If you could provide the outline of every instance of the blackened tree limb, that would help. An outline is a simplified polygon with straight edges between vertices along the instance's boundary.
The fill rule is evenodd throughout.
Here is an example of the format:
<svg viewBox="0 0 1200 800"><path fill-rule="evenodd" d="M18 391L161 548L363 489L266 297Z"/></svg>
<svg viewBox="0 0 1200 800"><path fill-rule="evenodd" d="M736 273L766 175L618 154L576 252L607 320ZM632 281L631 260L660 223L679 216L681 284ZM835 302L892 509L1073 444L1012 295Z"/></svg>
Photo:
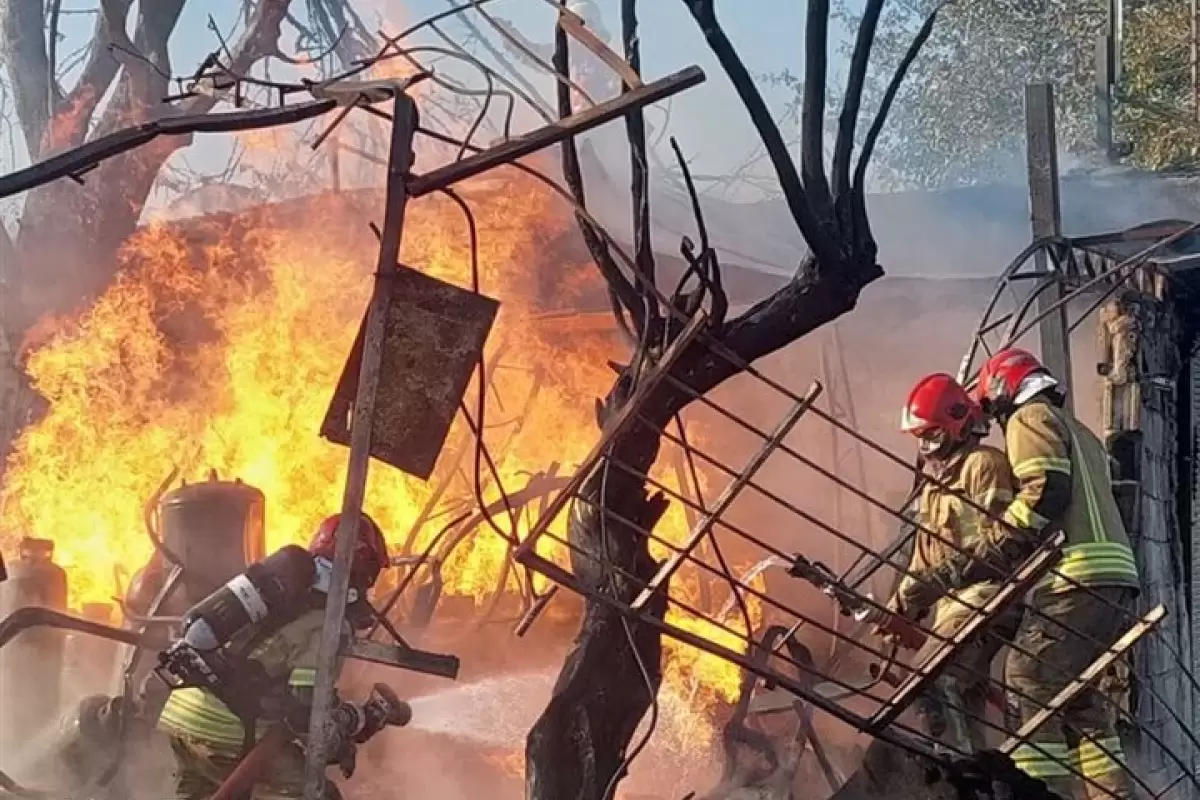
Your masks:
<svg viewBox="0 0 1200 800"><path fill-rule="evenodd" d="M47 78L49 73L48 58L44 34L44 5L42 0L7 0L0 8L0 43L6 54L6 63L10 86L13 92L18 122L30 153L36 147L49 123L51 110L49 105L50 87Z"/></svg>
<svg viewBox="0 0 1200 800"><path fill-rule="evenodd" d="M255 64L279 51L278 43L282 32L282 25L287 16L291 0L261 0L255 6L247 21L246 29L231 47L232 61L225 65L234 76L246 75ZM181 105L180 113L193 114L206 113L214 107L218 98L210 95L197 95Z"/></svg>
<svg viewBox="0 0 1200 800"><path fill-rule="evenodd" d="M47 103L50 108L56 107L62 93L57 80L57 50L61 12L62 0L50 0L50 6L48 16L48 31L46 35L47 55Z"/></svg>
<svg viewBox="0 0 1200 800"><path fill-rule="evenodd" d="M187 0L158 0L152 3L138 3L137 20L133 43L137 58L127 58L113 91L113 96L105 108L97 125L97 134L101 136L118 129L149 118L151 110L161 106L161 100L168 92L171 66L168 49L169 40Z"/></svg>
<svg viewBox="0 0 1200 800"><path fill-rule="evenodd" d="M651 287L655 285L655 268L650 220L649 179L644 111L639 106L626 116L626 125L630 148L631 170L631 189L635 258L638 270ZM640 76L640 46L638 29L637 0L622 0L621 10L622 22L622 38L625 58L631 69ZM626 84L625 91L634 88Z"/></svg>
<svg viewBox="0 0 1200 800"><path fill-rule="evenodd" d="M824 123L827 74L829 0L810 0L808 4L805 33L805 76L801 115L801 175L810 205L818 215L830 205L830 190L824 167Z"/></svg>
<svg viewBox="0 0 1200 800"><path fill-rule="evenodd" d="M12 238L3 222L0 222L0 294L11 277L10 273L15 268L16 260L16 249Z"/></svg>
<svg viewBox="0 0 1200 800"><path fill-rule="evenodd" d="M606 283L614 305L629 313L634 322L632 329L640 333L645 330L646 316L643 296L615 262L604 239L587 220L577 213L576 219L587 248ZM568 79L570 68L567 33L560 25L555 27L553 67L560 79L556 83L557 112L561 118L572 116L573 106ZM581 207L586 208L586 193L577 151L573 137L562 142L562 165L565 182L575 201Z"/></svg>
<svg viewBox="0 0 1200 800"><path fill-rule="evenodd" d="M838 263L837 255L808 201L803 184L790 155L786 144L751 76L716 18L712 0L683 0L702 32L710 48L727 74L749 114L757 132L762 140L778 179L793 219L816 256L819 263L831 265Z"/></svg>
<svg viewBox="0 0 1200 800"><path fill-rule="evenodd" d="M887 88L875 117L864 139L854 173L853 185L857 188L865 185L865 174L875 147L899 90L912 64L920 53L932 32L938 15L946 2L940 2L929 14L913 40L897 68Z"/></svg>
<svg viewBox="0 0 1200 800"><path fill-rule="evenodd" d="M133 0L101 0L86 58L79 78L73 88L58 100L50 131L30 155L45 156L80 144L85 140L96 109L116 78L121 68L118 54L131 59L136 57L136 51L126 32L126 23Z"/></svg>
<svg viewBox="0 0 1200 800"><path fill-rule="evenodd" d="M102 162L145 145L159 137L189 137L195 133L225 133L245 131L296 123L323 115L337 107L335 100L322 100L273 108L171 117L144 123L117 131L21 170L0 176L0 199L42 186L64 177L81 174Z"/></svg>
<svg viewBox="0 0 1200 800"><path fill-rule="evenodd" d="M899 90L912 64L920 53L932 32L938 15L947 0L943 0L932 10L919 30L892 77L873 121L864 139L854 173L853 188L850 199L851 224L857 228L869 229L865 200L865 185L866 171L880 134Z"/></svg>
<svg viewBox="0 0 1200 800"><path fill-rule="evenodd" d="M15 342L45 313L65 313L106 287L116 266L116 251L137 227L144 206L164 164L177 150L190 144L191 136L159 137L135 151L103 163L87 176L82 186L62 180L38 188L27 196L15 241L19 265L19 278L11 289L16 292L6 323ZM64 100L43 155L64 150L60 145L83 146L91 131L95 141L111 133L159 121L170 127L168 120L209 111L218 99L204 95L173 106L162 102L168 90L170 63L167 46L186 0L161 0L140 4L132 40L124 34L131 0L101 0L101 18L82 79ZM248 70L256 61L277 51L278 23L285 16L289 0L260 0L250 12L245 33L233 47L233 63Z"/></svg>
<svg viewBox="0 0 1200 800"><path fill-rule="evenodd" d="M854 48L851 55L847 86L840 115L831 169L832 191L835 196L841 195L850 189L850 166L863 90L877 27L885 0L868 0L859 24Z"/></svg>

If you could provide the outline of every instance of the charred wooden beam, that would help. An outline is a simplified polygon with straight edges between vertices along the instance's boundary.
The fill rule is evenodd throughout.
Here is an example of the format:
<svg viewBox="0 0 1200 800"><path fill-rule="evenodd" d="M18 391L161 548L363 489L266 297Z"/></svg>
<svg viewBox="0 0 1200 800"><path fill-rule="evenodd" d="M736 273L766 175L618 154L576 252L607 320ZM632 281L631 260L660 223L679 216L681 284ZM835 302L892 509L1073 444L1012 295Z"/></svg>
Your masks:
<svg viewBox="0 0 1200 800"><path fill-rule="evenodd" d="M622 95L492 148L412 178L408 188L411 197L420 197L439 190L573 137L625 115L631 110L657 102L704 82L706 78L702 68L692 66L671 75L649 83Z"/></svg>

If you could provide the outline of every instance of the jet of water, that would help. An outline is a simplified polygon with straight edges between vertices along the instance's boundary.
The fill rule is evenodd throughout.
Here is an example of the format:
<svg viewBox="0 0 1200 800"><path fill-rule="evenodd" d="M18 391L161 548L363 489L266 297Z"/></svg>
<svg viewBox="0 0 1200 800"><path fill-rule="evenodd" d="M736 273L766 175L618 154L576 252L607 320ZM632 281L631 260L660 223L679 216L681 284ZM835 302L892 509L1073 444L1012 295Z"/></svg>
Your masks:
<svg viewBox="0 0 1200 800"><path fill-rule="evenodd" d="M556 676L556 669L521 674L490 677L475 683L450 687L409 701L413 711L410 728L472 741L484 746L518 748L550 697Z"/></svg>

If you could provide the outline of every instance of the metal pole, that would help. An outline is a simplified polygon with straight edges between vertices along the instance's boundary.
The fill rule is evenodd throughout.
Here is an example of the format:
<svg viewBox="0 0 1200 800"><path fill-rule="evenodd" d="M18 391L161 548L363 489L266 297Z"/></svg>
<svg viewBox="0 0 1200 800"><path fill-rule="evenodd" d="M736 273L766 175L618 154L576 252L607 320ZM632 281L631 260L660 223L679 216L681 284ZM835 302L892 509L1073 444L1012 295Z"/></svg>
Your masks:
<svg viewBox="0 0 1200 800"><path fill-rule="evenodd" d="M376 391L381 364L385 317L391 294L391 275L397 267L407 196L406 181L412 158L412 139L417 119L415 104L405 94L398 94L394 103L387 183L385 216L373 296L367 316L356 397L350 428L351 435L349 461L340 523L336 535L335 557L323 625L308 737L304 793L304 800L323 800L326 767L330 759L334 733L331 726L341 637L348 595L350 571L367 479Z"/></svg>
<svg viewBox="0 0 1200 800"><path fill-rule="evenodd" d="M1200 2L1196 0L1190 0L1190 56L1193 114L1196 119L1200 120Z"/></svg>
<svg viewBox="0 0 1200 800"><path fill-rule="evenodd" d="M1110 0L1110 27L1112 38L1112 76L1114 85L1119 85L1123 77L1123 63L1122 58L1124 34L1124 0Z"/></svg>
<svg viewBox="0 0 1200 800"><path fill-rule="evenodd" d="M1026 85L1025 92L1027 135L1027 155L1032 233L1034 239L1061 234L1061 217L1056 143L1053 87L1049 83ZM1072 410L1071 365L1065 303L1057 312L1048 314L1039 324L1042 361L1058 380L1066 395L1067 411ZM1063 297L1063 286L1058 284L1039 294L1037 301L1039 313L1043 313ZM1044 250L1039 249L1035 254L1035 272L1049 273L1048 259Z"/></svg>
<svg viewBox="0 0 1200 800"><path fill-rule="evenodd" d="M1113 80L1112 75L1113 53L1113 40L1110 33L1104 33L1097 37L1095 59L1095 95L1097 130L1097 145L1107 158L1112 158L1113 150Z"/></svg>

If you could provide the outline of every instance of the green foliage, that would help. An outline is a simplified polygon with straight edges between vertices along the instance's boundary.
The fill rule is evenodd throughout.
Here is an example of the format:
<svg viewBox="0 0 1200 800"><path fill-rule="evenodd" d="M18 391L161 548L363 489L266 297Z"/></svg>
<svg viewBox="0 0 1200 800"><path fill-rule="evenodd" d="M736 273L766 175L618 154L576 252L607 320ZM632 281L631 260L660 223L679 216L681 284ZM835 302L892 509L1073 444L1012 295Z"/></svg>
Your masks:
<svg viewBox="0 0 1200 800"><path fill-rule="evenodd" d="M1127 20L1123 52L1124 70L1121 101L1118 107L1118 129L1122 138L1133 144L1132 162L1147 169L1174 169L1195 167L1200 160L1200 128L1193 93L1190 41L1191 35L1190 0L1156 0L1132 8Z"/></svg>
<svg viewBox="0 0 1200 800"><path fill-rule="evenodd" d="M900 92L875 162L887 188L932 188L1021 178L1025 167L1024 85L1049 80L1055 87L1059 146L1069 152L1096 157L1095 69L1097 40L1107 27L1107 4L1091 0L961 0L943 9L931 40L917 60ZM1118 107L1116 139L1134 144L1133 163L1146 168L1193 166L1200 155L1200 127L1183 112L1191 103L1188 0L1149 0L1128 6L1126 19L1125 82ZM930 0L904 0L887 4L875 48L867 98L878 103L887 78L933 4ZM847 22L856 24L862 3L846 0L841 10Z"/></svg>
<svg viewBox="0 0 1200 800"><path fill-rule="evenodd" d="M1073 149L1094 139L1093 105L1094 41L1105 25L1102 4L1092 0L974 0L945 6L932 36L901 90L878 159L895 183L928 188L998 180L1020 174L1024 160L1024 85L1045 79L1055 82L1061 144ZM907 48L914 32L934 4L926 1L890 4L881 23L872 91L878 97L885 77Z"/></svg>

